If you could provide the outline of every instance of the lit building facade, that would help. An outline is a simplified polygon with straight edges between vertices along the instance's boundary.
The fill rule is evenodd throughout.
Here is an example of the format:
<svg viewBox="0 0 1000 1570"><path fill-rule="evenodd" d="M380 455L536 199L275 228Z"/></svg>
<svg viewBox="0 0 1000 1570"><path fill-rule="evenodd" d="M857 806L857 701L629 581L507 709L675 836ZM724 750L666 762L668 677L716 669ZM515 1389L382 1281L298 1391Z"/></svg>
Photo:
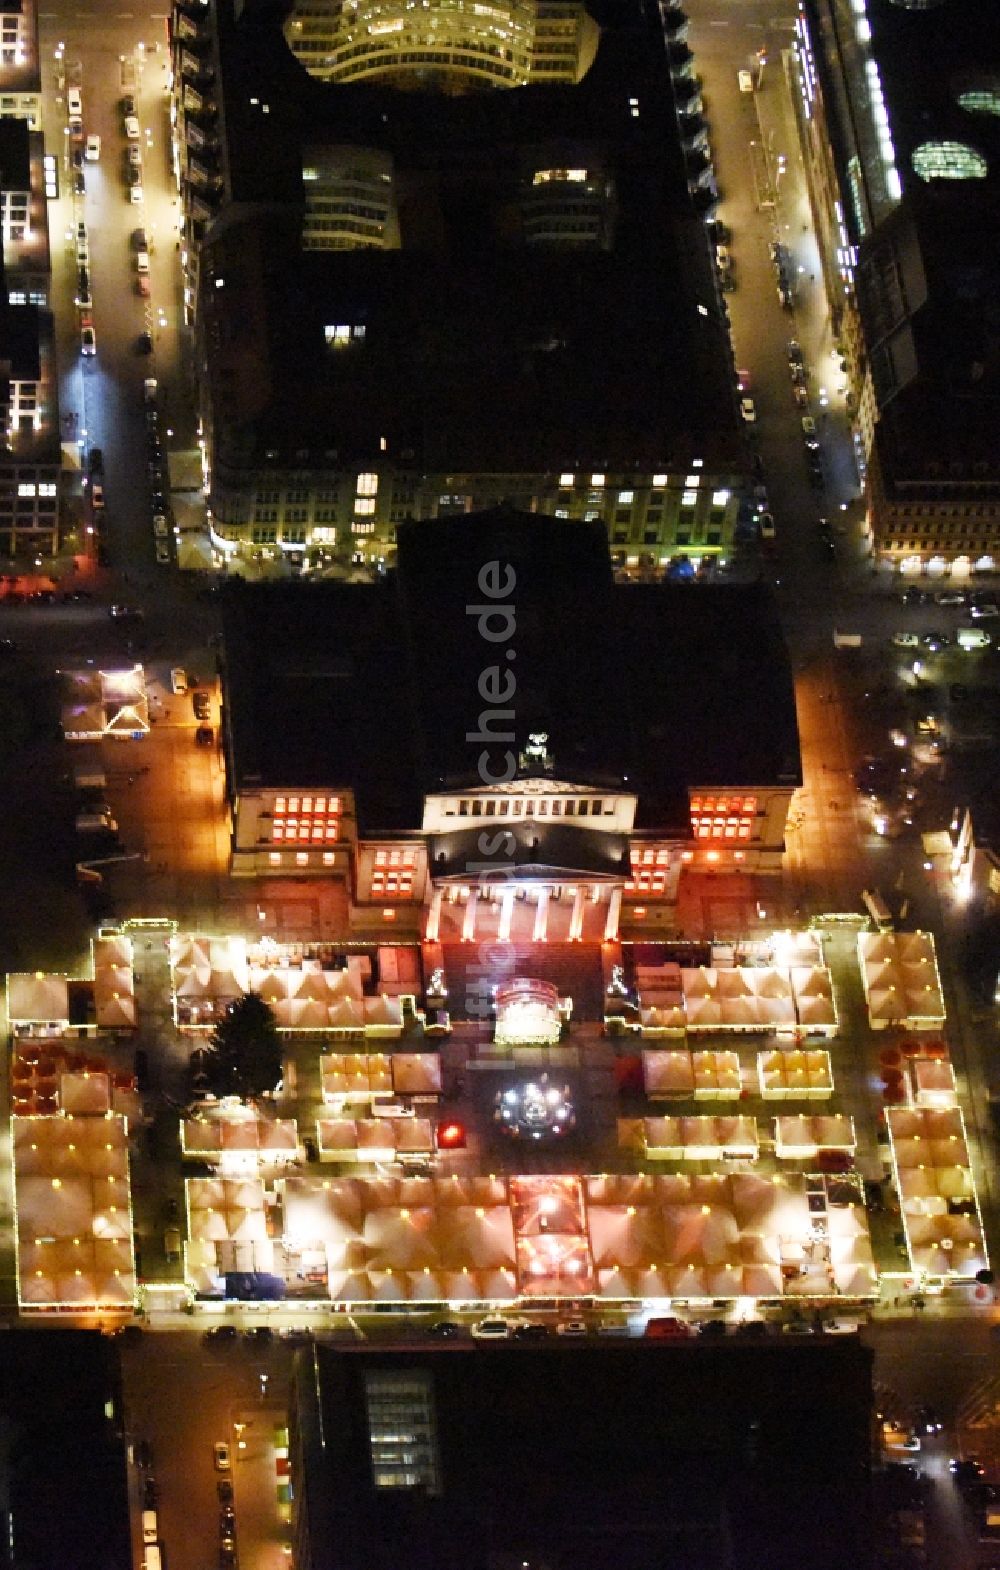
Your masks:
<svg viewBox="0 0 1000 1570"><path fill-rule="evenodd" d="M293 6L283 27L290 50L315 77L338 83L377 81L404 87L431 87L447 92L526 86L531 83L575 83L591 63L598 35L598 27L579 0L493 0L489 5L463 0L434 0L417 8L400 0L370 0L359 5L353 0L306 0Z"/></svg>
<svg viewBox="0 0 1000 1570"><path fill-rule="evenodd" d="M0 119L24 119L32 130L41 130L41 83L39 61L37 12L34 0L4 0L0 10Z"/></svg>
<svg viewBox="0 0 1000 1570"><path fill-rule="evenodd" d="M1000 550L1000 473L994 436L1000 379L986 322L996 292L997 182L1000 178L1000 92L995 75L980 67L1000 46L996 14L967 0L936 7L913 0L801 0L795 42L798 119L826 285L847 378L859 466L864 474L867 528L874 554L905 572L926 571L959 575L995 570Z"/></svg>

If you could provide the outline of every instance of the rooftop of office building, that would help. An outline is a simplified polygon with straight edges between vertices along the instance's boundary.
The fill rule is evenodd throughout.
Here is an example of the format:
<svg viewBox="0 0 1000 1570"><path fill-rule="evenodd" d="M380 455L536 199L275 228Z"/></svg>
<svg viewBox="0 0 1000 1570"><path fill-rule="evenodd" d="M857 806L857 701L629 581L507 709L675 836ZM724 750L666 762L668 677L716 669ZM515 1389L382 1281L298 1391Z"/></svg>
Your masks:
<svg viewBox="0 0 1000 1570"><path fill-rule="evenodd" d="M223 205L207 232L201 261L200 306L217 466L229 476L270 464L401 466L434 473L507 473L529 477L573 468L686 469L699 457L710 472L740 472L746 459L733 393L732 360L704 232L688 183L661 29L636 6L622 5L603 27L594 63L579 83L460 95L397 91L383 84L333 85L316 81L292 58L277 21L234 20L226 5L219 7Z"/></svg>
<svg viewBox="0 0 1000 1570"><path fill-rule="evenodd" d="M411 1570L462 1563L474 1570L505 1570L526 1564L556 1570L636 1570L654 1563L683 1565L689 1570L786 1570L808 1563L814 1570L870 1564L867 1482L871 1353L859 1344L745 1342L730 1338L668 1345L637 1342L481 1347L464 1343L436 1351L319 1347L299 1365L298 1392L313 1563L327 1570ZM404 1459L397 1439L402 1426L410 1437ZM822 1444L816 1438L816 1412L824 1412Z"/></svg>
<svg viewBox="0 0 1000 1570"><path fill-rule="evenodd" d="M974 0L868 0L864 16L841 0L807 0L807 9L821 21L816 36L837 42L832 49L852 84L850 117L861 159L851 165L857 211L867 210L875 232L862 235L857 280L880 416L876 437L888 481L993 482L1000 480L995 438L1000 399L1000 94L1000 15ZM848 159L848 138L835 113L832 131L842 167ZM835 86L831 100L847 113Z"/></svg>

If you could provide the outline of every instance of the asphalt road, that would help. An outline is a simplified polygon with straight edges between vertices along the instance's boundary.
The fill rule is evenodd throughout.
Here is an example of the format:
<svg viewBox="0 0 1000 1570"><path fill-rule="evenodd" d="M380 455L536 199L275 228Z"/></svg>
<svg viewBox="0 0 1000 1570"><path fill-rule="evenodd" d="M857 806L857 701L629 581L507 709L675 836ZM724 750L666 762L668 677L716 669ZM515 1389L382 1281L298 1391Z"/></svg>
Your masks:
<svg viewBox="0 0 1000 1570"><path fill-rule="evenodd" d="M276 1486L274 1431L285 1419L292 1349L278 1341L263 1349L252 1348L245 1342L218 1345L206 1342L200 1332L146 1333L137 1344L122 1349L127 1430L130 1440L146 1439L152 1446L160 1533L170 1570L205 1570L218 1562L220 1519L217 1483L226 1476L232 1482L235 1498L237 1550L241 1570L280 1570L289 1562L284 1550L290 1534L279 1514ZM142 1473L134 1464L129 1469L129 1492L133 1507L135 1563L141 1563L138 1527ZM225 1474L215 1467L212 1448L219 1440L230 1444L232 1466Z"/></svg>
<svg viewBox="0 0 1000 1570"><path fill-rule="evenodd" d="M142 383L151 374L162 383L166 424L181 416L182 298L176 227L178 210L169 167L169 116L164 14L143 21L106 3L40 12L40 33L46 142L49 149L67 148L58 201L49 205L53 264L52 297L57 323L64 442L101 447L105 456L109 561L130 573L155 567L146 461ZM81 88L85 131L102 136L101 160L85 164L86 194L76 197L69 168L64 83ZM86 358L80 353L79 314L73 302L77 286L76 223L87 225L97 354ZM126 142L120 105L125 82L133 81L142 130L140 141L144 201L131 203L126 178ZM149 301L139 297L132 231L144 226L152 244ZM155 344L151 356L138 353L139 335L149 330ZM193 420L189 414L176 431L190 441ZM58 44L65 45L61 64L57 55Z"/></svg>

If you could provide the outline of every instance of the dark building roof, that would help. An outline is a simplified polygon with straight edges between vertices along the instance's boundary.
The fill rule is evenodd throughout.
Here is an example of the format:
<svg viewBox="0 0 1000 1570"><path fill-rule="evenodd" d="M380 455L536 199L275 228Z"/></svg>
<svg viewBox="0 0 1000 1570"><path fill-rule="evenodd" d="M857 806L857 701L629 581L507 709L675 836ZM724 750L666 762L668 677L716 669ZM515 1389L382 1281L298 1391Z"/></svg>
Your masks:
<svg viewBox="0 0 1000 1570"><path fill-rule="evenodd" d="M844 199L845 220L860 253L856 282L880 413L875 438L886 481L1000 482L996 433L1000 423L1000 112L1000 11L977 0L952 0L924 7L897 0L868 0L872 55L876 61L902 192L902 202L891 210L885 202L873 205L874 229L866 235L858 226L854 201ZM863 55L855 40L857 19L848 0L806 0L830 59L818 56L827 104L834 107L832 135L845 193L856 180L865 191L878 189L882 165L877 134L866 112L868 94ZM921 178L913 164L935 143L970 149L986 161L984 178ZM854 79L846 97L836 82L837 52ZM863 153L847 172L852 130L858 137Z"/></svg>
<svg viewBox="0 0 1000 1570"><path fill-rule="evenodd" d="M742 471L745 446L735 407L732 359L703 228L688 190L658 14L635 3L613 7L591 68L577 86L540 86L458 95L318 83L292 57L276 19L233 18L231 0L217 10L224 202L202 246L200 307L216 464L229 484L251 467L309 452L311 463L332 468L404 462L429 471L538 473L573 468L685 468L699 455L714 472ZM322 146L372 148L391 155L401 248L302 252L303 167ZM614 187L611 249L532 249L519 242L516 216L523 171L558 153L606 171ZM323 327L339 322L364 326L364 343L346 353L329 351Z"/></svg>
<svg viewBox="0 0 1000 1570"><path fill-rule="evenodd" d="M802 778L793 677L774 596L764 585L671 585L619 585L615 590L615 620L627 628L625 647L630 691L637 694L635 720L645 772L661 768L664 754L676 756L689 786L757 787L802 785ZM640 785L640 822L644 794Z"/></svg>
<svg viewBox="0 0 1000 1570"><path fill-rule="evenodd" d="M296 1497L307 1516L312 1570L429 1570L461 1565L467 1570L635 1570L672 1566L680 1570L866 1570L872 1564L868 1488L872 1353L853 1338L847 1345L818 1337L812 1343L713 1341L674 1344L632 1343L381 1351L320 1346L298 1361L292 1451ZM367 1404L371 1379L386 1376L412 1380L429 1401L437 1470L437 1488L375 1488ZM412 1428L407 1402L398 1408L399 1422Z"/></svg>
<svg viewBox="0 0 1000 1570"><path fill-rule="evenodd" d="M416 768L408 662L400 630L393 584L361 585L326 583L322 585L283 584L230 587L224 603L225 724L232 787L238 790L257 784L281 787L356 787L359 811L369 823L398 828L419 826L420 786Z"/></svg>
<svg viewBox="0 0 1000 1570"><path fill-rule="evenodd" d="M27 120L4 118L0 120L0 188L5 192L28 192L31 181L29 142L30 132Z"/></svg>
<svg viewBox="0 0 1000 1570"><path fill-rule="evenodd" d="M0 1497L4 1514L0 1563L49 1570L61 1565L78 1570L131 1570L131 1554L119 1358L117 1345L98 1332L9 1329L0 1338Z"/></svg>
<svg viewBox="0 0 1000 1570"><path fill-rule="evenodd" d="M641 826L685 833L688 785L795 785L801 780L791 673L773 602L764 588L614 586L603 526L499 511L399 526L398 571L384 584L233 585L224 600L226 725L231 787L354 787L362 830L417 830L423 793L476 788L509 774L511 753L517 774L638 792ZM547 735L547 766L520 763L531 734Z"/></svg>

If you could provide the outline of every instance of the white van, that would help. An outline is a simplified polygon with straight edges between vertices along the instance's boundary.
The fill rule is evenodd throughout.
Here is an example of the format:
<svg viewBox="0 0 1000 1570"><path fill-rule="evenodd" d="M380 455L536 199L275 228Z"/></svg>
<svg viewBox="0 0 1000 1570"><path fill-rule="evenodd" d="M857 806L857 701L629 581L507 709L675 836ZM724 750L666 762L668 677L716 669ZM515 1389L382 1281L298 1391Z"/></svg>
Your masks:
<svg viewBox="0 0 1000 1570"><path fill-rule="evenodd" d="M170 671L170 678L171 692L175 695L182 695L188 691L188 680L186 671L182 668L175 668Z"/></svg>
<svg viewBox="0 0 1000 1570"><path fill-rule="evenodd" d="M144 1556L144 1570L162 1570L162 1558L159 1544L150 1544L145 1547Z"/></svg>
<svg viewBox="0 0 1000 1570"><path fill-rule="evenodd" d="M82 119L82 97L79 89L72 87L67 90L67 110L69 119Z"/></svg>
<svg viewBox="0 0 1000 1570"><path fill-rule="evenodd" d="M754 91L753 78L752 73L748 70L742 69L738 71L738 83L740 92L746 94L750 94Z"/></svg>
<svg viewBox="0 0 1000 1570"><path fill-rule="evenodd" d="M150 270L150 264L148 252L140 250L136 255L136 263L137 271L140 276L148 275Z"/></svg>
<svg viewBox="0 0 1000 1570"><path fill-rule="evenodd" d="M142 1511L141 1525L142 1523L143 1542L147 1545L156 1543L158 1538L158 1521L156 1509L146 1509Z"/></svg>
<svg viewBox="0 0 1000 1570"><path fill-rule="evenodd" d="M992 642L991 635L983 629L961 627L957 630L956 639L959 648L966 650L977 650L989 647Z"/></svg>

